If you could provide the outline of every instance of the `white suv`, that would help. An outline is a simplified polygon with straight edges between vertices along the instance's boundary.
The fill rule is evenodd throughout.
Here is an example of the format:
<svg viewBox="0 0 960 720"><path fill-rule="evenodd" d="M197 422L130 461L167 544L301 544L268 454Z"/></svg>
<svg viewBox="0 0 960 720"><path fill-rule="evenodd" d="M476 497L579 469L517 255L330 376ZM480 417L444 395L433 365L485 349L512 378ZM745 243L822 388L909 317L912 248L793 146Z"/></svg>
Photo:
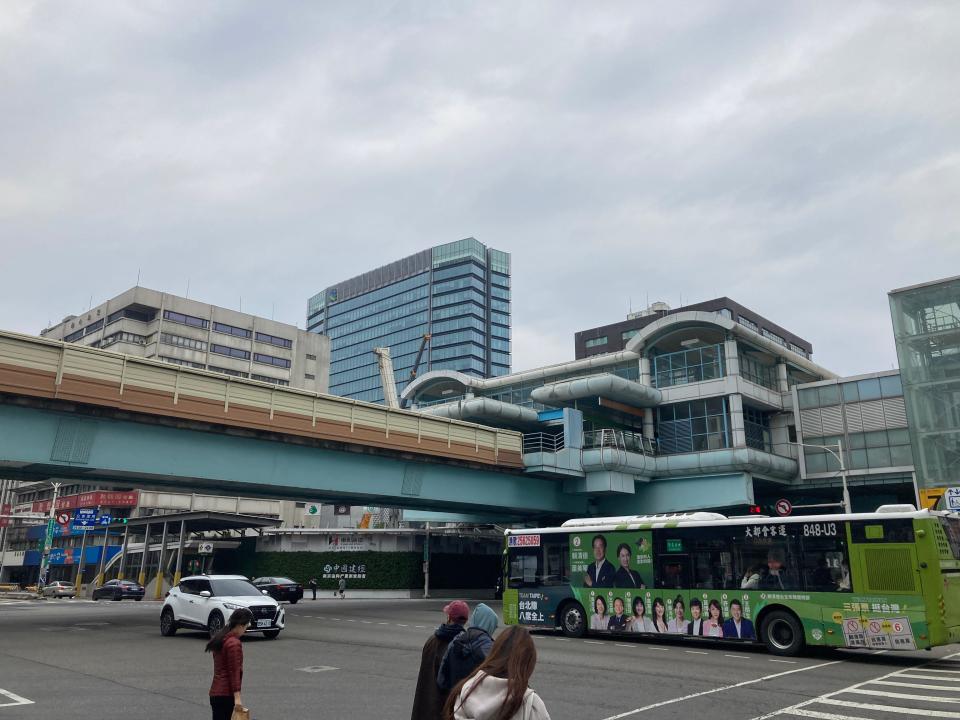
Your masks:
<svg viewBox="0 0 960 720"><path fill-rule="evenodd" d="M279 603L255 587L247 578L237 575L202 575L183 578L179 584L168 592L161 612L160 627L162 636L173 636L179 628L207 630L212 636L222 628L234 610L246 607L253 613L253 621L246 632L260 632L267 638L276 638L285 625L285 614Z"/></svg>

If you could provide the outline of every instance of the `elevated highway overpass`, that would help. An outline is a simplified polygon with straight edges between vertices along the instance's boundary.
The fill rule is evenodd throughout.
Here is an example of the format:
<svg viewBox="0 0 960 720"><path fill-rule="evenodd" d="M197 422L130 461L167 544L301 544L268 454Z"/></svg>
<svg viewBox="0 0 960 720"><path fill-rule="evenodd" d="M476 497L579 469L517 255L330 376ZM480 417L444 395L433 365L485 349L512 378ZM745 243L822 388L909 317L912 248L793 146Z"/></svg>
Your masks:
<svg viewBox="0 0 960 720"><path fill-rule="evenodd" d="M564 494L561 482L524 473L522 436L516 432L293 389L0 330L0 475L19 479L82 478L92 482L328 502L380 505L525 518L587 514L587 495Z"/></svg>

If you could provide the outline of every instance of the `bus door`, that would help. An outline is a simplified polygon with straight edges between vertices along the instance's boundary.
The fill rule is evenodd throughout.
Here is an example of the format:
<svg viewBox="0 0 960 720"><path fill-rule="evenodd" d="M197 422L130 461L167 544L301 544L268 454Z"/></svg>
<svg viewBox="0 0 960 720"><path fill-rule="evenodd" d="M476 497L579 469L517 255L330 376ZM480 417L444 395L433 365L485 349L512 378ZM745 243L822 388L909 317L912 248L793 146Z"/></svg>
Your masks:
<svg viewBox="0 0 960 720"><path fill-rule="evenodd" d="M687 634L691 615L689 610L691 597L692 577L691 539L690 532L679 529L665 529L655 533L655 589L652 594L652 601L648 612L652 620L657 623L659 613L658 607L662 601L663 607L662 622L666 622L667 632Z"/></svg>

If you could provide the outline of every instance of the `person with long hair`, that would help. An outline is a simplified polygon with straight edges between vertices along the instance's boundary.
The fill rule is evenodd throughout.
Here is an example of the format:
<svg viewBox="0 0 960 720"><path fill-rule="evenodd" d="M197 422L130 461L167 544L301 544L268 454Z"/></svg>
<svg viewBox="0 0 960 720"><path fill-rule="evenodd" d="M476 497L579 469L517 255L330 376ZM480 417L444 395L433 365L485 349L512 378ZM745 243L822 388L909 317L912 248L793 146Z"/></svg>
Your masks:
<svg viewBox="0 0 960 720"><path fill-rule="evenodd" d="M595 613L591 616L591 630L607 630L609 621L608 610L607 604L605 600L602 596L598 595L595 599L594 604Z"/></svg>
<svg viewBox="0 0 960 720"><path fill-rule="evenodd" d="M527 685L536 665L537 653L533 640L528 629L514 624L499 635L485 661L470 675L453 688L444 708L443 720L551 720L542 699Z"/></svg>
<svg viewBox="0 0 960 720"><path fill-rule="evenodd" d="M708 616L703 625L703 635L716 638L723 638L723 629L724 619L720 602L716 599L711 599L708 604Z"/></svg>
<svg viewBox="0 0 960 720"><path fill-rule="evenodd" d="M212 720L230 720L235 706L243 707L241 700L241 689L243 670L243 652L240 639L253 620L252 612L246 608L239 608L232 613L227 624L212 637L205 647L205 652L213 652L214 666L214 674L209 693L209 698L212 711Z"/></svg>
<svg viewBox="0 0 960 720"><path fill-rule="evenodd" d="M633 619L628 628L633 632L656 632L655 628L651 619L646 616L645 604L641 596L634 598L632 607L633 613Z"/></svg>
<svg viewBox="0 0 960 720"><path fill-rule="evenodd" d="M653 602L653 623L655 632L665 633L669 632L668 624L665 617L665 604L662 598L656 597Z"/></svg>

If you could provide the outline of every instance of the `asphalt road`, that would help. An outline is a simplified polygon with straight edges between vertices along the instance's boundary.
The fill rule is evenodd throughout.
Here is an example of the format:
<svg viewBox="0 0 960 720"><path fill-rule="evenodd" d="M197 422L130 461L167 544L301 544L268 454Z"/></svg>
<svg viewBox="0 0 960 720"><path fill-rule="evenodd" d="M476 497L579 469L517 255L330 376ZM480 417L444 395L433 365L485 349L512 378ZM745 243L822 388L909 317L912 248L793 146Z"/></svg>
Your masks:
<svg viewBox="0 0 960 720"><path fill-rule="evenodd" d="M831 652L787 660L734 645L716 646L688 641L571 640L554 633L536 633L539 661L532 683L543 698L554 720L705 718L818 717L833 720L929 716L960 718L960 646L910 653ZM50 719L72 717L172 719L209 717L207 696L212 665L203 634L181 631L173 638L160 637L158 602L0 601L0 718ZM276 641L253 636L245 639L244 700L258 720L304 718L367 720L409 717L422 644L439 620L443 600L335 600L331 598L287 606L287 628Z"/></svg>

